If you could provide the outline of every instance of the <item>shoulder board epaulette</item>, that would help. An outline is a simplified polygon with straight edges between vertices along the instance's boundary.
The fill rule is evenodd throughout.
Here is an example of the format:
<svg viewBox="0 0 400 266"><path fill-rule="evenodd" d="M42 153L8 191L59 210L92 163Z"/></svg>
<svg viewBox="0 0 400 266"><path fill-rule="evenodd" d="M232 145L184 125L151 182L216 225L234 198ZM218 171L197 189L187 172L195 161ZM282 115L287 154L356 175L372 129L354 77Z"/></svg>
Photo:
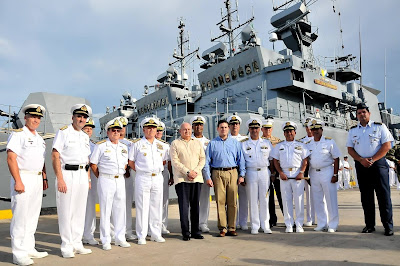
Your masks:
<svg viewBox="0 0 400 266"><path fill-rule="evenodd" d="M244 142L250 139L247 137L243 139L239 142Z"/></svg>
<svg viewBox="0 0 400 266"><path fill-rule="evenodd" d="M382 125L382 123L378 122L374 122L374 124L378 125Z"/></svg>
<svg viewBox="0 0 400 266"><path fill-rule="evenodd" d="M306 138L306 136L305 136L301 138L300 139L300 140Z"/></svg>
<svg viewBox="0 0 400 266"><path fill-rule="evenodd" d="M135 143L141 140L141 138L136 138L138 139L132 140L132 143Z"/></svg>
<svg viewBox="0 0 400 266"><path fill-rule="evenodd" d="M168 142L162 139L157 139L160 141L166 144L170 144Z"/></svg>
<svg viewBox="0 0 400 266"><path fill-rule="evenodd" d="M94 143L95 144L97 143L93 140L91 139L90 138L90 142Z"/></svg>
<svg viewBox="0 0 400 266"><path fill-rule="evenodd" d="M351 129L357 128L357 125L353 126L349 129Z"/></svg>
<svg viewBox="0 0 400 266"><path fill-rule="evenodd" d="M14 132L22 132L23 130L23 128L19 128L19 129L14 130Z"/></svg>
<svg viewBox="0 0 400 266"><path fill-rule="evenodd" d="M265 139L266 139L268 138L262 137L260 138Z"/></svg>
<svg viewBox="0 0 400 266"><path fill-rule="evenodd" d="M60 130L64 130L68 128L68 125L66 125L62 127L61 126Z"/></svg>
<svg viewBox="0 0 400 266"><path fill-rule="evenodd" d="M104 140L102 140L96 143L98 145L103 143L107 141L106 140L105 138Z"/></svg>
<svg viewBox="0 0 400 266"><path fill-rule="evenodd" d="M296 140L297 141L303 143L303 139L302 141L303 138Z"/></svg>
<svg viewBox="0 0 400 266"><path fill-rule="evenodd" d="M325 139L329 140L333 140L332 139L331 137L325 137Z"/></svg>
<svg viewBox="0 0 400 266"><path fill-rule="evenodd" d="M306 142L303 144L308 144L312 141L310 140Z"/></svg>

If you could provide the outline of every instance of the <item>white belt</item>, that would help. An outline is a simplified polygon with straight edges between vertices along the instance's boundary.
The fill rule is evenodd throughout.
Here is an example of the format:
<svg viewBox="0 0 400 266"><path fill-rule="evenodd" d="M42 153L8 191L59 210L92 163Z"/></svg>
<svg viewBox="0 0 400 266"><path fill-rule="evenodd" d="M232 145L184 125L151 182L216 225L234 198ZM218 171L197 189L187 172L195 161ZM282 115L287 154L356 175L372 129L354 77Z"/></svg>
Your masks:
<svg viewBox="0 0 400 266"><path fill-rule="evenodd" d="M124 174L117 174L113 175L109 174L101 174L100 172L99 177L102 177L110 179L116 179L124 176L122 175Z"/></svg>
<svg viewBox="0 0 400 266"><path fill-rule="evenodd" d="M137 175L135 176L140 175L148 175L153 177L158 175L162 173L147 172L137 171Z"/></svg>
<svg viewBox="0 0 400 266"><path fill-rule="evenodd" d="M23 170L19 170L20 173L25 174L38 175L42 175L42 172L40 171L33 171Z"/></svg>
<svg viewBox="0 0 400 266"><path fill-rule="evenodd" d="M246 170L259 171L263 171L268 169L268 167L247 167Z"/></svg>
<svg viewBox="0 0 400 266"><path fill-rule="evenodd" d="M312 168L310 169L314 170L318 172L324 169L334 167L332 165L328 165L328 166L317 168Z"/></svg>

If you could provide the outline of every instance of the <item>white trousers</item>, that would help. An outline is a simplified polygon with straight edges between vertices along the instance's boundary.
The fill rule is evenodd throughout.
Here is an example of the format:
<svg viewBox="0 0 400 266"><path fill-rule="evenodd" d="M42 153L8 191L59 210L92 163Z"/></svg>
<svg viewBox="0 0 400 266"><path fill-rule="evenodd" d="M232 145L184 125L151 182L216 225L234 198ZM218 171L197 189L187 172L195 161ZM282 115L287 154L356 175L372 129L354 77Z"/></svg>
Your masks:
<svg viewBox="0 0 400 266"><path fill-rule="evenodd" d="M283 205L284 219L286 227L293 227L294 223L295 223L297 227L302 227L304 220L304 197L303 199L304 191L304 180L288 179L290 180L280 180L282 200ZM293 201L294 205L296 214L296 218L294 221L293 210Z"/></svg>
<svg viewBox="0 0 400 266"><path fill-rule="evenodd" d="M168 215L169 195L169 186L168 184L170 175L168 170L166 166L162 173L163 177L163 191L162 210L162 224L163 228L167 229L168 223Z"/></svg>
<svg viewBox="0 0 400 266"><path fill-rule="evenodd" d="M396 180L397 176L395 172L392 168L389 168L389 185L391 186L395 186L396 184Z"/></svg>
<svg viewBox="0 0 400 266"><path fill-rule="evenodd" d="M343 177L344 189L348 189L351 188L350 185L350 174L349 170L343 170Z"/></svg>
<svg viewBox="0 0 400 266"><path fill-rule="evenodd" d="M131 169L128 171L130 172L130 176L129 178L125 178L125 183L126 203L126 234L131 234L133 233L132 222L132 205L134 198L134 183L136 172Z"/></svg>
<svg viewBox="0 0 400 266"><path fill-rule="evenodd" d="M86 208L85 222L84 229L83 238L88 240L94 238L94 234L96 227L96 212L97 184L97 178L93 173L91 170L91 188L88 193Z"/></svg>
<svg viewBox="0 0 400 266"><path fill-rule="evenodd" d="M270 174L268 168L263 169L265 170L257 171L248 169L246 173L246 186L245 186L248 197L249 203L250 216L251 230L259 230L261 226L262 230L270 229L269 218L269 211L268 207L269 197L268 191L270 183Z"/></svg>
<svg viewBox="0 0 400 266"><path fill-rule="evenodd" d="M126 201L125 194L125 179L123 175L119 175L118 179L112 176L100 174L98 182L98 191L100 206L100 238L103 245L111 243L110 223L111 219L111 212L113 221L115 236L115 242L122 242L126 241L125 235L126 229L126 210L125 205Z"/></svg>
<svg viewBox="0 0 400 266"><path fill-rule="evenodd" d="M89 187L88 174L85 169L80 169L76 171L62 170L63 178L68 190L65 194L58 191L58 181L55 182L56 194L56 200L58 216L59 230L62 242L61 245L61 249L62 253L68 252L72 252L76 249L83 248L82 239L85 221L86 205Z"/></svg>
<svg viewBox="0 0 400 266"><path fill-rule="evenodd" d="M201 186L201 189L199 203L199 226L204 226L208 227L208 223L210 204L210 199L211 189L207 184L205 181Z"/></svg>
<svg viewBox="0 0 400 266"><path fill-rule="evenodd" d="M343 182L343 171L340 171L339 169L338 174L338 178L337 187L338 191L339 189L342 190L344 189Z"/></svg>
<svg viewBox="0 0 400 266"><path fill-rule="evenodd" d="M150 230L152 237L161 237L162 215L163 184L164 180L162 174L160 173L154 176L148 173L137 172L135 180L135 195L136 217L136 232L138 239L145 239L149 230Z"/></svg>
<svg viewBox="0 0 400 266"><path fill-rule="evenodd" d="M238 197L237 212L237 216L236 225L245 226L247 226L248 216L248 207L249 209L248 203L248 199L246 191L246 187L241 185L238 185Z"/></svg>
<svg viewBox="0 0 400 266"><path fill-rule="evenodd" d="M313 195L311 192L311 187L306 180L304 183L305 189L306 207L306 222L310 222L314 223L315 221L315 211L314 204Z"/></svg>
<svg viewBox="0 0 400 266"><path fill-rule="evenodd" d="M29 252L33 252L35 249L35 239L34 235L36 231L42 203L43 185L43 180L41 175L29 174L24 174L20 173L21 179L25 187L25 192L20 194L14 190L15 182L13 178L11 178L10 186L11 192L11 207L13 216L10 227L11 244L13 256L16 259L20 259L27 258Z"/></svg>
<svg viewBox="0 0 400 266"><path fill-rule="evenodd" d="M333 167L326 167L317 172L315 169L311 168L310 173L312 188L311 190L314 197L314 201L318 224L318 227L327 227L331 229L337 229L339 222L338 202L337 197L337 187L335 183L331 183L331 179L333 175Z"/></svg>

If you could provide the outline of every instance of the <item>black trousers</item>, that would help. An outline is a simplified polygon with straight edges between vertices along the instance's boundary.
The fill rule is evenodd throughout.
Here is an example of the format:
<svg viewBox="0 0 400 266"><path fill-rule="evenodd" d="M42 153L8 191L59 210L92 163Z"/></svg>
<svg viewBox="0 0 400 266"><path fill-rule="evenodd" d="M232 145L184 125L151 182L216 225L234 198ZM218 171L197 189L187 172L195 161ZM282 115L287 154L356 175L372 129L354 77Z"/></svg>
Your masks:
<svg viewBox="0 0 400 266"><path fill-rule="evenodd" d="M274 224L277 223L277 217L275 209L275 204L274 193L274 189L276 193L276 194L282 214L283 214L283 207L281 195L280 184L280 179L276 178L275 178L274 182L271 182L269 189L269 210L270 218L269 222L270 224Z"/></svg>
<svg viewBox="0 0 400 266"><path fill-rule="evenodd" d="M385 229L389 229L393 230L392 206L390 193L389 178L389 168L385 158L384 157L377 161L369 168L362 167L364 166L356 160L355 164L358 182L361 194L361 201L364 212L365 223L367 227L375 227L375 206L374 191L375 191L378 202L381 221Z"/></svg>
<svg viewBox="0 0 400 266"><path fill-rule="evenodd" d="M176 185L175 188L178 198L179 209L180 215L180 219L182 234L184 236L190 236L190 231L192 236L198 235L202 233L199 229L199 201L202 183L189 183L181 182ZM190 207L190 212L191 232L189 229L189 205Z"/></svg>

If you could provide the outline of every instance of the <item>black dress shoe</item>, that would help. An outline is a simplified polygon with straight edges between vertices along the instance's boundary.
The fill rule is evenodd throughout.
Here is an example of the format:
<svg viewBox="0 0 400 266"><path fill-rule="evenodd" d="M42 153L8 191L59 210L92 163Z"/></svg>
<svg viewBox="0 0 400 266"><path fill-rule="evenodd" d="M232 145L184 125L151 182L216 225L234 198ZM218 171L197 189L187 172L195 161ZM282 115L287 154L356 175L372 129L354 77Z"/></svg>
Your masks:
<svg viewBox="0 0 400 266"><path fill-rule="evenodd" d="M200 234L196 235L195 234L193 238L196 239L205 239L203 238L205 237Z"/></svg>
<svg viewBox="0 0 400 266"><path fill-rule="evenodd" d="M375 231L375 228L373 227L364 227L362 231L362 233L371 233Z"/></svg>
<svg viewBox="0 0 400 266"><path fill-rule="evenodd" d="M190 240L190 236L183 236L183 241L189 241Z"/></svg>
<svg viewBox="0 0 400 266"><path fill-rule="evenodd" d="M389 229L385 229L384 235L387 236L392 236L394 234L393 230Z"/></svg>

